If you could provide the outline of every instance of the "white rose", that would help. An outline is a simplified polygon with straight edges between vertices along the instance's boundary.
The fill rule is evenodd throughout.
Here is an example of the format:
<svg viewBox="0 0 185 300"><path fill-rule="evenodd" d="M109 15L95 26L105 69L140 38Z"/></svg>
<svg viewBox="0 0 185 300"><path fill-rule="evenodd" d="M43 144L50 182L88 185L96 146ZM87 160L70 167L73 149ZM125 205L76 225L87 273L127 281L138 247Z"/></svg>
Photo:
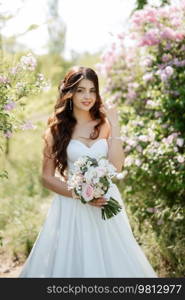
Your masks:
<svg viewBox="0 0 185 300"><path fill-rule="evenodd" d="M106 168L104 167L96 167L97 177L101 177L105 176L106 172Z"/></svg>
<svg viewBox="0 0 185 300"><path fill-rule="evenodd" d="M96 177L95 174L96 176L95 168L93 167L89 167L88 171L84 174L84 176L86 180L87 183L91 183L94 176Z"/></svg>

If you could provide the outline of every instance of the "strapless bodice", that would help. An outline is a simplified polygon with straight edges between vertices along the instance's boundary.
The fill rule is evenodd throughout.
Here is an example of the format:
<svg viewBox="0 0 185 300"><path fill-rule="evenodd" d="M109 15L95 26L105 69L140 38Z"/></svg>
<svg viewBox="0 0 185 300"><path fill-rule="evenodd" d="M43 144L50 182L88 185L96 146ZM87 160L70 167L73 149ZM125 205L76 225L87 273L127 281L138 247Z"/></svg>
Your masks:
<svg viewBox="0 0 185 300"><path fill-rule="evenodd" d="M74 166L74 162L82 156L85 155L96 158L103 156L107 157L108 153L108 144L106 139L104 138L102 138L97 140L89 147L87 146L82 142L76 139L71 139L67 147L67 154L68 170L72 169Z"/></svg>

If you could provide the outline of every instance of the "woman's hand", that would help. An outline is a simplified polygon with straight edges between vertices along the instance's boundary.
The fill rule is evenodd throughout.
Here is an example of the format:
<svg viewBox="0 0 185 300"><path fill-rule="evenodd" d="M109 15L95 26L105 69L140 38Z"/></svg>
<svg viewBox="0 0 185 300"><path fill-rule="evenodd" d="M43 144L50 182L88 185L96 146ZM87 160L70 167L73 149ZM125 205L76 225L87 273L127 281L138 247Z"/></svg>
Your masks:
<svg viewBox="0 0 185 300"><path fill-rule="evenodd" d="M118 123L118 109L117 104L113 103L115 104L105 104L107 103L100 105L100 111L104 113L110 122L110 123L114 125Z"/></svg>
<svg viewBox="0 0 185 300"><path fill-rule="evenodd" d="M90 200L92 201L87 202L87 204L98 207L100 207L100 208L107 204L107 199L105 197L101 197L94 200ZM81 198L77 195L76 194L72 188L72 198L76 199L80 199Z"/></svg>
<svg viewBox="0 0 185 300"><path fill-rule="evenodd" d="M74 189L72 189L72 198L75 199L80 199L80 195L79 197L74 191Z"/></svg>
<svg viewBox="0 0 185 300"><path fill-rule="evenodd" d="M103 206L107 204L107 199L103 197L99 197L101 198L98 198L94 200L88 202L89 205L95 206L100 208L105 207Z"/></svg>

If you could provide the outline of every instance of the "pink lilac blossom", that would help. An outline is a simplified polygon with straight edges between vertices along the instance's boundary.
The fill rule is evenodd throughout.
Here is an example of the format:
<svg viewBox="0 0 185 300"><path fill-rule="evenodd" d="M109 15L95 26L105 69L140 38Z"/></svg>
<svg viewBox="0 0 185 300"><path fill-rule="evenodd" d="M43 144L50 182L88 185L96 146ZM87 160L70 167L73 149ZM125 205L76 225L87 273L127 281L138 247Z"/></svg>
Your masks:
<svg viewBox="0 0 185 300"><path fill-rule="evenodd" d="M137 145L137 141L136 141L132 139L128 139L127 142L127 144L133 147L135 147Z"/></svg>
<svg viewBox="0 0 185 300"><path fill-rule="evenodd" d="M167 27L163 29L164 30L160 32L160 35L162 39L167 39L174 40L176 39L176 35L175 31L171 28L169 27Z"/></svg>
<svg viewBox="0 0 185 300"><path fill-rule="evenodd" d="M156 111L154 114L155 118L158 118L163 116L163 113L160 111Z"/></svg>
<svg viewBox="0 0 185 300"><path fill-rule="evenodd" d="M181 155L179 155L175 158L177 159L179 163L184 163L185 160L183 156Z"/></svg>
<svg viewBox="0 0 185 300"><path fill-rule="evenodd" d="M134 162L134 158L130 156L127 156L125 159L125 163L124 161L125 166L129 166L128 167L132 165Z"/></svg>
<svg viewBox="0 0 185 300"><path fill-rule="evenodd" d="M138 27L145 23L149 22L150 23L158 23L158 18L157 9L148 6L147 8L146 5L144 10L142 10L136 11L133 15L131 19L131 22Z"/></svg>
<svg viewBox="0 0 185 300"><path fill-rule="evenodd" d="M120 33L118 33L117 36L118 39L123 40L125 38L125 34L122 32Z"/></svg>
<svg viewBox="0 0 185 300"><path fill-rule="evenodd" d="M140 85L136 82L130 82L132 83L128 83L128 87L131 88L138 88L139 86Z"/></svg>
<svg viewBox="0 0 185 300"><path fill-rule="evenodd" d="M173 64L177 66L181 67L185 66L185 60L183 60L179 61L178 58L176 58L173 60Z"/></svg>
<svg viewBox="0 0 185 300"><path fill-rule="evenodd" d="M135 165L139 167L140 165L141 167L142 161L140 159L135 159Z"/></svg>
<svg viewBox="0 0 185 300"><path fill-rule="evenodd" d="M156 45L160 43L159 30L158 28L153 28L155 29L151 29L146 33L142 36L141 40L138 45L138 46L142 47L143 46L152 46Z"/></svg>
<svg viewBox="0 0 185 300"><path fill-rule="evenodd" d="M166 138L163 138L162 141L163 142L166 144L168 144L168 145L173 143L175 138L178 136L178 133L175 132L171 134Z"/></svg>
<svg viewBox="0 0 185 300"><path fill-rule="evenodd" d="M156 107L157 105L157 103L151 100L147 100L146 104L151 107Z"/></svg>
<svg viewBox="0 0 185 300"><path fill-rule="evenodd" d="M153 57L148 55L149 56L145 57L143 61L141 61L141 65L148 67L150 67L152 65L154 57L153 59Z"/></svg>
<svg viewBox="0 0 185 300"><path fill-rule="evenodd" d="M144 149L140 146L142 145L137 145L136 147L137 151L141 153L143 150Z"/></svg>
<svg viewBox="0 0 185 300"><path fill-rule="evenodd" d="M171 25L175 27L179 27L181 24L181 20L176 17L174 17L173 19L172 17L171 24Z"/></svg>
<svg viewBox="0 0 185 300"><path fill-rule="evenodd" d="M177 138L176 143L179 147L182 147L184 143L184 139L182 138Z"/></svg>
<svg viewBox="0 0 185 300"><path fill-rule="evenodd" d="M146 210L151 213L155 213L159 211L158 210L156 207L148 207Z"/></svg>
<svg viewBox="0 0 185 300"><path fill-rule="evenodd" d="M149 72L145 74L144 73L143 77L142 77L145 82L150 81L153 79L153 73L151 72Z"/></svg>
<svg viewBox="0 0 185 300"><path fill-rule="evenodd" d="M163 69L159 69L156 73L156 75L159 75L162 81L166 81L171 77L174 72L174 70L171 66L167 66L167 67Z"/></svg>
<svg viewBox="0 0 185 300"><path fill-rule="evenodd" d="M126 147L124 149L125 152L130 152L132 148L130 145L126 145Z"/></svg>
<svg viewBox="0 0 185 300"><path fill-rule="evenodd" d="M41 81L45 80L44 79L44 75L41 73L38 74L38 79Z"/></svg>
<svg viewBox="0 0 185 300"><path fill-rule="evenodd" d="M172 47L171 41L170 43L168 40L164 49L165 50L170 50Z"/></svg>
<svg viewBox="0 0 185 300"><path fill-rule="evenodd" d="M169 78L174 72L174 70L171 66L167 66L164 70L164 71Z"/></svg>
<svg viewBox="0 0 185 300"><path fill-rule="evenodd" d="M185 45L182 45L180 49L181 51L185 51Z"/></svg>
<svg viewBox="0 0 185 300"><path fill-rule="evenodd" d="M145 142L148 142L149 140L147 135L140 135L139 137L138 135L138 140Z"/></svg>

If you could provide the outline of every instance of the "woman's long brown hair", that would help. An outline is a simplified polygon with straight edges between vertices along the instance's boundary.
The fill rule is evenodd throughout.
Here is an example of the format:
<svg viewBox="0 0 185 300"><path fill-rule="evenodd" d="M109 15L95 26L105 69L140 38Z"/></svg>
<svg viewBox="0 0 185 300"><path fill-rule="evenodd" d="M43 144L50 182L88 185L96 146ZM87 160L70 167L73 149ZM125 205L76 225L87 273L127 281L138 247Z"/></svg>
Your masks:
<svg viewBox="0 0 185 300"><path fill-rule="evenodd" d="M93 140L98 138L100 130L100 126L105 122L105 115L99 109L102 102L99 92L99 86L98 77L95 71L91 68L81 67L75 66L67 73L64 79L60 82L58 87L59 95L56 103L54 107L54 111L53 115L49 118L47 123L50 128L53 137L52 156L55 162L55 168L58 170L62 177L66 179L65 172L67 168L67 147L69 143L73 133L77 121L73 114L73 110L70 109L69 101L73 96L79 84L82 79L87 79L93 82L95 87L96 96L96 100L94 106L89 110L92 120L99 120L98 124L95 125L93 133L91 133L89 138Z"/></svg>

